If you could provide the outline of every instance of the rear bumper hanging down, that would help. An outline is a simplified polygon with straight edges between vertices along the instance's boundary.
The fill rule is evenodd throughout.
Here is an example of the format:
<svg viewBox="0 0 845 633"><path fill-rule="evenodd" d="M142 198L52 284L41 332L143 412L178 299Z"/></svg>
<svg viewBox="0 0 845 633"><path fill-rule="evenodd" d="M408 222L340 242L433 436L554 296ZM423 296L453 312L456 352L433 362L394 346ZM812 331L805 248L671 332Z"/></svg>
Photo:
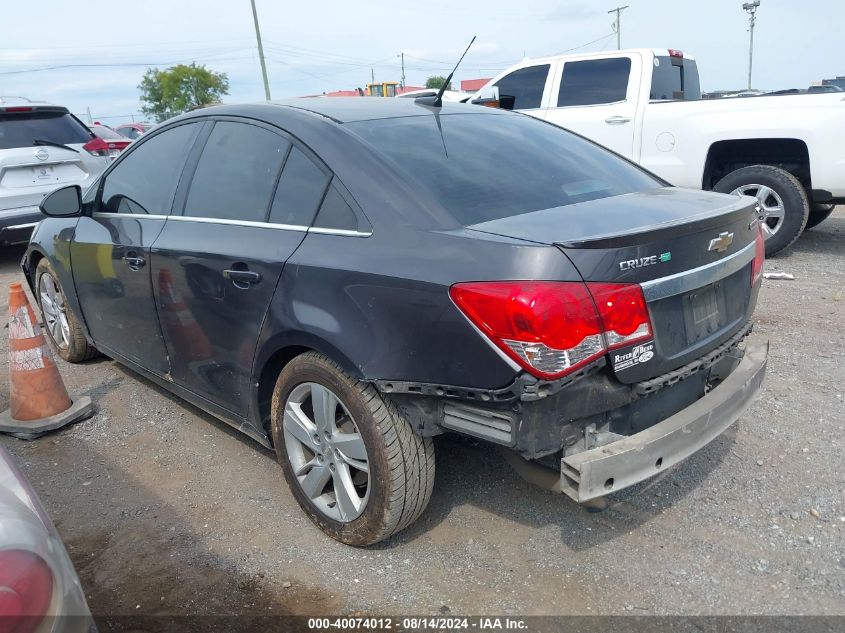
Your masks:
<svg viewBox="0 0 845 633"><path fill-rule="evenodd" d="M551 490L564 493L576 501L585 502L625 488L649 478L689 457L714 439L735 422L760 392L767 365L768 342L748 346L742 361L730 375L710 392L686 408L658 423L638 433L593 449L562 457L560 472L523 459L511 451L504 451L509 462L526 479Z"/></svg>

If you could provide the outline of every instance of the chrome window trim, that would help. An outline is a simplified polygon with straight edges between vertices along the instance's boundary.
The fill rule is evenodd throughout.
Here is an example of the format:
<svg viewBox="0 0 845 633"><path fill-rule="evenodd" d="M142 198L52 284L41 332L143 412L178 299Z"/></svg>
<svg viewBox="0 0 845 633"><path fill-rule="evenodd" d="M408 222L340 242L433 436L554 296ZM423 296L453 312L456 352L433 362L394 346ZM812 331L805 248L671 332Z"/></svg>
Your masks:
<svg viewBox="0 0 845 633"><path fill-rule="evenodd" d="M341 236L358 237L368 237L372 235L372 231L362 231L341 229L337 229L322 227L317 227L313 226L307 229L309 233Z"/></svg>
<svg viewBox="0 0 845 633"><path fill-rule="evenodd" d="M163 220L168 219L169 215L151 214L141 214L125 213L107 212L95 211L91 213L91 218L102 217L117 217L139 219L137 218Z"/></svg>
<svg viewBox="0 0 845 633"><path fill-rule="evenodd" d="M38 222L29 223L17 225L10 225L5 227L5 230L16 230L30 228L37 226Z"/></svg>
<svg viewBox="0 0 845 633"><path fill-rule="evenodd" d="M239 220L220 218L212 218L174 215L167 218L172 221L193 222L229 225L268 228L278 230L285 230L299 232L308 232L308 226L282 224L278 223L271 223L260 221L253 221Z"/></svg>
<svg viewBox="0 0 845 633"><path fill-rule="evenodd" d="M755 246L753 241L742 249L731 255L715 262L675 274L641 283L642 290L646 301L651 302L693 290L717 281L737 272L754 260Z"/></svg>

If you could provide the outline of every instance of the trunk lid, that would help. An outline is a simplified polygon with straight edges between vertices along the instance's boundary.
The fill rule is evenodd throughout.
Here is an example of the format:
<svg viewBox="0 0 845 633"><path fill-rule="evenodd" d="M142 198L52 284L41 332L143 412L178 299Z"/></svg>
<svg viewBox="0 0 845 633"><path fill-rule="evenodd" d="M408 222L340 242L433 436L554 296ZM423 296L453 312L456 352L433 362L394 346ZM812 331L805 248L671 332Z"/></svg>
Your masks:
<svg viewBox="0 0 845 633"><path fill-rule="evenodd" d="M641 284L648 306L654 334L654 340L610 351L609 360L619 380L629 383L650 379L684 365L714 349L740 329L753 312L757 291L750 283L756 231L756 199L673 188L667 188L600 199L471 225L469 229L557 246L573 263L585 281Z"/></svg>

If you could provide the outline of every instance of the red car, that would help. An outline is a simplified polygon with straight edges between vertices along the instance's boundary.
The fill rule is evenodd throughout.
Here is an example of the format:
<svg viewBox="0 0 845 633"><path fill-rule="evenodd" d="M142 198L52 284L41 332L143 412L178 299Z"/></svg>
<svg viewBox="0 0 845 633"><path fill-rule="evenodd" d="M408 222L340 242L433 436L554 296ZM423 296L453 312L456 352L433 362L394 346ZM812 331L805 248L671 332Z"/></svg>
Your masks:
<svg viewBox="0 0 845 633"><path fill-rule="evenodd" d="M94 124L88 126L92 133L96 135L97 139L88 144L90 145L89 151L100 156L107 156L114 160L133 140L126 137L111 128L95 122Z"/></svg>
<svg viewBox="0 0 845 633"><path fill-rule="evenodd" d="M130 139L135 140L152 129L156 125L148 123L133 123L123 124L114 129L122 135Z"/></svg>

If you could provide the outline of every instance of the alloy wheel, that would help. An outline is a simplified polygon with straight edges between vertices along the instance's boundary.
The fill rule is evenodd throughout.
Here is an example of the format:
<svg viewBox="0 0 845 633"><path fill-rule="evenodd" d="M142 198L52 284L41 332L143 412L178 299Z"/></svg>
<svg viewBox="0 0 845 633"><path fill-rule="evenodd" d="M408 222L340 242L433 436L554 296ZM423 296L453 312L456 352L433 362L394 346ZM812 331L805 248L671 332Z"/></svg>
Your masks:
<svg viewBox="0 0 845 633"><path fill-rule="evenodd" d="M58 284L50 274L45 273L40 276L38 285L39 301L46 328L56 346L63 350L68 348L70 340L70 330L65 302Z"/></svg>
<svg viewBox="0 0 845 633"><path fill-rule="evenodd" d="M785 213L783 200L779 194L770 187L759 184L748 184L735 188L732 193L738 195L748 195L757 198L760 209L759 214L764 238L768 240L779 231L783 223Z"/></svg>
<svg viewBox="0 0 845 633"><path fill-rule="evenodd" d="M369 496L369 461L366 446L353 418L338 396L328 388L317 383L309 382L297 385L290 393L285 404L282 425L287 455L293 472L301 489L316 508L327 517L340 522L352 521L364 512Z"/></svg>

